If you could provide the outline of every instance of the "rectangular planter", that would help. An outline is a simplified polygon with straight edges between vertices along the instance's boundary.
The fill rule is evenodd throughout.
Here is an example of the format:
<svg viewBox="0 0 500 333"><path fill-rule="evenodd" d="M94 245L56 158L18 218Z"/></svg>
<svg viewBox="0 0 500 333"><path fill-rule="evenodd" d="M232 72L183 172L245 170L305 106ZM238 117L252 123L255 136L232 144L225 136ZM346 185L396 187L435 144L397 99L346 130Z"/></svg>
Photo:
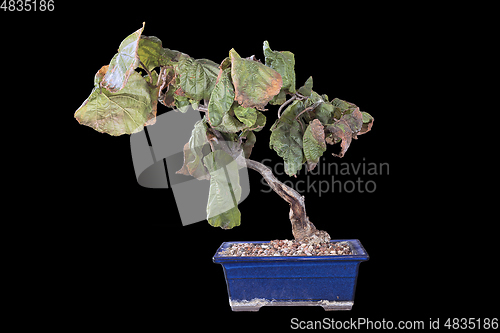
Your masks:
<svg viewBox="0 0 500 333"><path fill-rule="evenodd" d="M358 239L350 239L348 240L334 240L330 242L347 242L351 248L353 255L321 256L283 256L261 257L238 257L222 256L218 253L235 243L270 243L261 241L249 242L225 242L219 248L213 258L214 263L222 264L227 285L230 305L233 311L257 311L263 306L304 306L317 305L321 306L326 310L350 310L353 305L359 265L370 258Z"/></svg>

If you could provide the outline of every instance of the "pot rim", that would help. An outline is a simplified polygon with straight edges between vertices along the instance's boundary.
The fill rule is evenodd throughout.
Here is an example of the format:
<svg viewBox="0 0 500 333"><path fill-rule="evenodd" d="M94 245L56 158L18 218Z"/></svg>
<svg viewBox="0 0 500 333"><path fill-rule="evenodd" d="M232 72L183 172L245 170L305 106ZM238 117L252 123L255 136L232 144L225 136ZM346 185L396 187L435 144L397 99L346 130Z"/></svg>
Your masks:
<svg viewBox="0 0 500 333"><path fill-rule="evenodd" d="M270 241L241 241L223 242L216 252L212 259L214 263L245 262L256 262L279 261L358 261L366 261L370 259L368 254L358 239L336 239L329 242L348 242L353 253L352 255L341 255L319 256L247 256L243 257L239 256L223 256L218 253L233 244L250 243L261 243L263 244L270 243Z"/></svg>

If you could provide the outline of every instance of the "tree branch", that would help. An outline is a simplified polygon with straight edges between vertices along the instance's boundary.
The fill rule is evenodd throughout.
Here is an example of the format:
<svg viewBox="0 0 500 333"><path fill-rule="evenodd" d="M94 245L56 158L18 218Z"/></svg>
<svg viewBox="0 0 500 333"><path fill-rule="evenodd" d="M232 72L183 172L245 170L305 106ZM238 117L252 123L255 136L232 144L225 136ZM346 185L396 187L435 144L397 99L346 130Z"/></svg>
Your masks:
<svg viewBox="0 0 500 333"><path fill-rule="evenodd" d="M303 113L308 112L313 110L321 104L324 102L321 100L317 102L300 112L295 118L295 120L298 120L298 117L303 114Z"/></svg>
<svg viewBox="0 0 500 333"><path fill-rule="evenodd" d="M293 95L290 99L286 101L279 107L278 112L278 118L282 117L281 116L282 109L287 105L297 98L297 95Z"/></svg>

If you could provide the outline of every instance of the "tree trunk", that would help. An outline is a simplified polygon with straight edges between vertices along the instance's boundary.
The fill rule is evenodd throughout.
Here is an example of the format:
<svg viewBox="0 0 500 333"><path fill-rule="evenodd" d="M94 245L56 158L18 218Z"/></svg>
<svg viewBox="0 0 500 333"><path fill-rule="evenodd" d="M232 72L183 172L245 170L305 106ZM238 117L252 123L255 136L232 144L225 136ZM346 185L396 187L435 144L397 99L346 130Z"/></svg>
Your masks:
<svg viewBox="0 0 500 333"><path fill-rule="evenodd" d="M330 235L326 232L321 230L317 230L313 223L309 221L305 208L304 197L293 189L279 181L274 175L270 169L261 163L249 159L245 159L241 153L241 146L230 148L226 143L220 132L210 127L210 131L215 137L216 141L225 152L232 156L239 166L253 169L260 173L272 189L286 201L290 206L289 216L292 226L292 232L295 239L308 243L321 243L330 241ZM207 108L203 108L206 113Z"/></svg>
<svg viewBox="0 0 500 333"><path fill-rule="evenodd" d="M321 230L317 230L306 214L304 199L305 198L293 189L279 181L268 167L254 160L246 159L246 166L259 172L274 191L282 197L285 201L289 203L290 207L289 217L292 225L292 232L295 239L298 240L309 243L315 243L328 242L330 239L330 235L326 232Z"/></svg>

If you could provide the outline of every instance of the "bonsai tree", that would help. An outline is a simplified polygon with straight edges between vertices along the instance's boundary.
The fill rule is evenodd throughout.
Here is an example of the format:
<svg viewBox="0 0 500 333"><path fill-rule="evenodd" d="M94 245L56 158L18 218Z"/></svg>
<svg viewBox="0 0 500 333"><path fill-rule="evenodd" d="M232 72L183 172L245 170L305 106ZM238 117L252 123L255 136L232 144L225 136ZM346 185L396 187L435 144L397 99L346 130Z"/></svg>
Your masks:
<svg viewBox="0 0 500 333"><path fill-rule="evenodd" d="M266 40L263 46L264 62L257 60L255 56L244 58L233 49L219 64L207 59L195 59L181 52L165 48L157 37L143 35L144 26L124 39L109 65L103 66L95 75L94 88L88 98L74 114L79 123L114 136L139 132L146 126L155 124L158 103L185 113L191 107L205 113L203 119L196 123L189 141L184 147L184 166L177 172L198 178L210 179L210 190L207 208L207 220L211 225L227 229L240 225L241 216L237 206L241 191L237 177L229 177L224 180L214 171L234 161L238 168L247 167L260 173L272 189L290 205L289 216L295 240L314 243L330 241L330 237L326 231L317 230L306 214L304 197L290 187L279 181L268 167L250 158L256 139L256 133L262 130L266 123L269 104L278 106L276 122L270 127L271 133L269 145L283 160L286 174L293 177L304 165L309 170L314 169L329 145L340 144L340 152L332 155L342 158L350 146L352 139L371 130L374 118L353 104L337 98L330 100L327 95L314 92L312 76L300 88L296 87L294 54L287 51L273 51ZM228 200L235 204L229 210L216 206ZM227 190L221 192L221 183L225 181Z"/></svg>

